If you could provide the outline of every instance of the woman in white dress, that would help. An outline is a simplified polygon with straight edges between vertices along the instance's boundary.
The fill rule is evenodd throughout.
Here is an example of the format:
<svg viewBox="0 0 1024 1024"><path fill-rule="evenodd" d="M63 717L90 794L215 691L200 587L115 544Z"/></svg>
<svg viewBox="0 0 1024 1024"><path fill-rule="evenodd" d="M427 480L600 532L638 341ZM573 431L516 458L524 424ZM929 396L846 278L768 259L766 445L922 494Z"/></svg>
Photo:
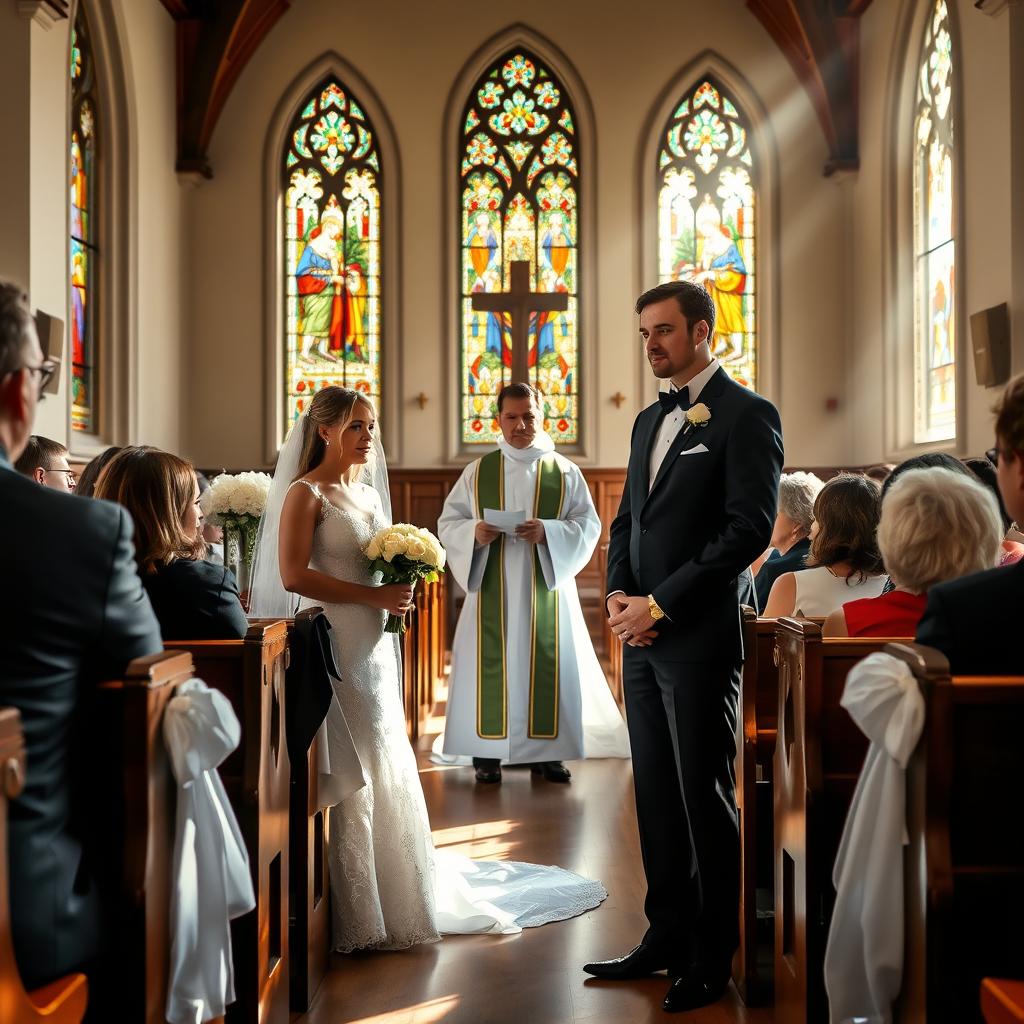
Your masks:
<svg viewBox="0 0 1024 1024"><path fill-rule="evenodd" d="M806 570L782 574L774 583L762 615L767 618L795 615L810 617L825 617L848 601L880 596L886 581L876 536L881 510L880 490L875 481L861 475L841 474L824 485L814 502L814 520L810 530L811 546L805 561Z"/></svg>
<svg viewBox="0 0 1024 1024"><path fill-rule="evenodd" d="M341 677L326 724L331 774L343 760L337 749L351 736L365 785L339 783L322 803L331 805L329 850L334 948L345 952L357 949L397 949L438 939L440 933L507 932L576 915L598 905L607 893L601 885L564 870L504 862L499 867L434 850L415 756L407 737L401 694L400 663L395 635L383 632L387 613L400 614L412 605L412 586L379 584L363 551L372 537L391 521L386 476L372 404L356 391L330 386L318 392L282 450L261 532L253 585L253 615L286 615L299 606L321 605L332 625L332 639Z"/></svg>

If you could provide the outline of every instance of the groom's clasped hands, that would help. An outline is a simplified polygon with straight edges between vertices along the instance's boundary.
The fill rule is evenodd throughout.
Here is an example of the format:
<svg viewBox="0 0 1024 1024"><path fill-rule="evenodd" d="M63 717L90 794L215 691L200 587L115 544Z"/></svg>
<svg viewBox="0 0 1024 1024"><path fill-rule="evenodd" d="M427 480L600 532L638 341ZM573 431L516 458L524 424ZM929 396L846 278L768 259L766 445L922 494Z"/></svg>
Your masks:
<svg viewBox="0 0 1024 1024"><path fill-rule="evenodd" d="M608 597L606 605L611 629L621 642L631 647L649 647L659 635L654 628L655 621L650 612L649 598L643 596L629 597L621 592Z"/></svg>

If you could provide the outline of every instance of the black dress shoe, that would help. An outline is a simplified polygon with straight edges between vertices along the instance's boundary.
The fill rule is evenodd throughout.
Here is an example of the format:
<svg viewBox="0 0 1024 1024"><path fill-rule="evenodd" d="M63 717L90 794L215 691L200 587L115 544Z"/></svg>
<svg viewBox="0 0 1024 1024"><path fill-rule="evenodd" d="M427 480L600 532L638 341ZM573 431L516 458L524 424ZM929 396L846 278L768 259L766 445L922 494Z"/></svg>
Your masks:
<svg viewBox="0 0 1024 1024"><path fill-rule="evenodd" d="M676 979L669 989L663 1003L664 1010L668 1012L682 1012L711 1005L719 1001L725 993L728 986L728 978L723 981L710 981L700 974L690 973Z"/></svg>
<svg viewBox="0 0 1024 1024"><path fill-rule="evenodd" d="M680 972L671 964L668 955L643 941L623 957L584 964L583 970L594 977L607 980L623 980L644 977L666 969L671 977L676 977Z"/></svg>
<svg viewBox="0 0 1024 1024"><path fill-rule="evenodd" d="M502 782L502 777L500 760L496 759L480 758L473 757L473 763L476 770L475 774L476 782L492 784Z"/></svg>
<svg viewBox="0 0 1024 1024"><path fill-rule="evenodd" d="M561 761L535 763L531 769L534 774L542 774L547 781L558 783L569 783L571 779L571 774Z"/></svg>

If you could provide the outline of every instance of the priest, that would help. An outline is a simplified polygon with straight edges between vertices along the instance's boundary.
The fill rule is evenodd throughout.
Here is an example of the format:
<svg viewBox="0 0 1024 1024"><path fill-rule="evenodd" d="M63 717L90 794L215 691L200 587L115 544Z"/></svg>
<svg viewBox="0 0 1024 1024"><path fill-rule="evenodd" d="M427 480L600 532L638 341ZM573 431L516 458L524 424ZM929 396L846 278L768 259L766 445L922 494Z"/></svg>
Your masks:
<svg viewBox="0 0 1024 1024"><path fill-rule="evenodd" d="M569 782L571 775L561 761L588 756L591 733L604 756L624 756L625 730L589 638L574 579L590 560L602 529L583 474L567 458L555 453L552 439L541 429L543 418L539 393L529 384L516 383L505 386L496 398L501 437L496 448L468 465L448 497L439 521L439 536L447 551L448 569L467 594L455 635L443 749L445 755L472 755L478 782L501 782L501 762L530 763L550 781ZM583 706L586 701L589 711L585 743Z"/></svg>

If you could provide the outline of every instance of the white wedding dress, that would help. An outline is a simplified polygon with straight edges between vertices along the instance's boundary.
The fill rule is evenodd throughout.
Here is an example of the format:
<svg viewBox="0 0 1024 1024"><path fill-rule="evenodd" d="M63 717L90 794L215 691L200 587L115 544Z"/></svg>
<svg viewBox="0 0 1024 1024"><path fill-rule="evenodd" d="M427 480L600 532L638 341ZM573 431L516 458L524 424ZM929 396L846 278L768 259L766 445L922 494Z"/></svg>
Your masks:
<svg viewBox="0 0 1024 1024"><path fill-rule="evenodd" d="M302 606L321 605L332 625L332 639L342 682L334 682L336 696L362 765L366 783L330 809L329 852L334 949L345 952L360 949L398 949L438 939L441 933L508 933L577 915L597 906L608 894L602 885L563 869L511 862L475 862L448 851L435 851L414 753L407 737L394 635L384 633L385 612L357 603L334 605L302 599ZM302 480L318 497L321 503L309 567L341 580L368 585L376 583L363 552L375 532L389 524L376 490L364 484L367 513L334 505L315 485Z"/></svg>

